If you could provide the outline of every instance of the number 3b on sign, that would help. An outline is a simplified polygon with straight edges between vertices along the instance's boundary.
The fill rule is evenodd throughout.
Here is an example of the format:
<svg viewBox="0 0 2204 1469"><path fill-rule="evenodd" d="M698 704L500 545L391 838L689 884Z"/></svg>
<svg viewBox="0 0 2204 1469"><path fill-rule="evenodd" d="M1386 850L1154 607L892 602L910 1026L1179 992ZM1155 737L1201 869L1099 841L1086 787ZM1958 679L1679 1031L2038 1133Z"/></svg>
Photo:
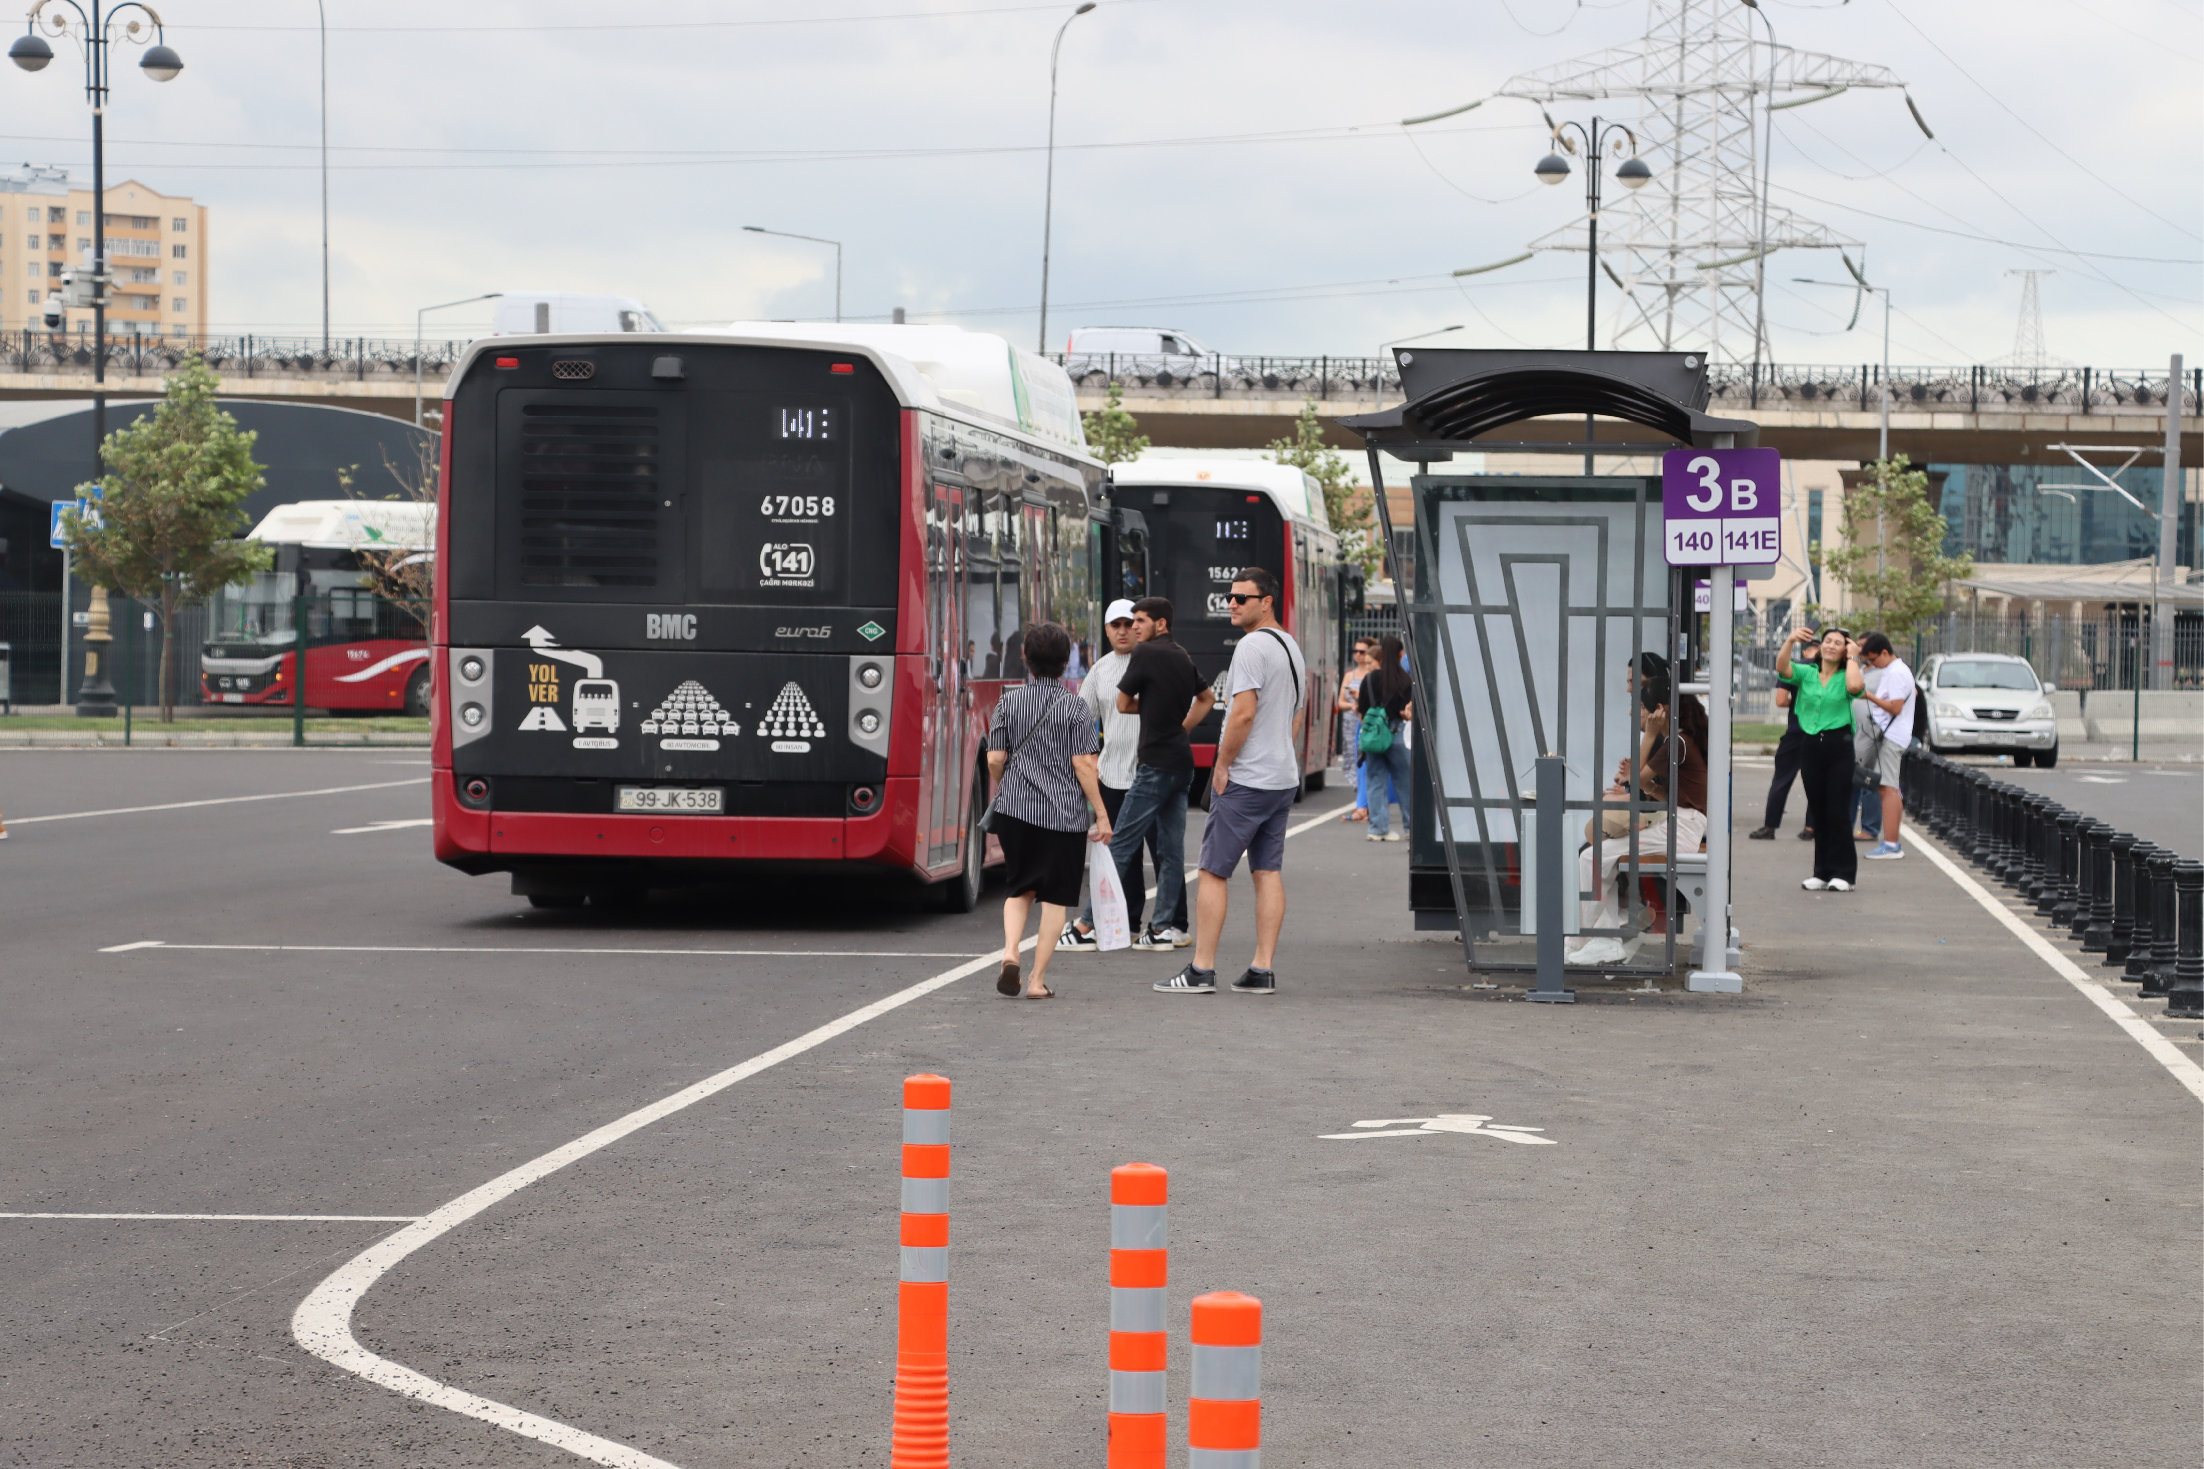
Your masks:
<svg viewBox="0 0 2204 1469"><path fill-rule="evenodd" d="M1671 565L1772 564L1781 558L1780 456L1773 448L1737 450L1677 450L1663 456L1663 490L1666 562Z"/></svg>

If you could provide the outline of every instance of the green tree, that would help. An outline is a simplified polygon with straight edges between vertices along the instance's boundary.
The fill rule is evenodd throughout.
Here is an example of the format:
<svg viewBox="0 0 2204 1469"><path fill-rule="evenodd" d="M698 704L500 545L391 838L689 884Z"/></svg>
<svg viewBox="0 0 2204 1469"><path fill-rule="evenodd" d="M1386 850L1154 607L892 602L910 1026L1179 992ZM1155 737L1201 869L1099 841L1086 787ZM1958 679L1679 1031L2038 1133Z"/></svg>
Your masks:
<svg viewBox="0 0 2204 1469"><path fill-rule="evenodd" d="M1870 464L1870 474L1845 494L1842 516L1843 545L1810 547L1826 574L1848 590L1858 620L1895 638L1910 635L1945 608L1949 583L1973 575L1972 556L1948 557L1942 553L1949 524L1927 498L1928 477L1902 454Z"/></svg>
<svg viewBox="0 0 2204 1469"><path fill-rule="evenodd" d="M1321 488L1329 523L1341 539L1345 559L1360 562L1373 577L1383 561L1376 534L1372 498L1355 486L1353 469L1347 458L1327 444L1315 401L1306 400L1297 418L1292 437L1273 441L1268 447L1272 461L1299 468L1316 480Z"/></svg>
<svg viewBox="0 0 2204 1469"><path fill-rule="evenodd" d="M162 636L159 683L163 723L174 720L173 655L175 616L182 608L269 566L270 547L238 538L250 527L242 502L265 484L261 469L251 456L256 435L242 431L215 400L220 379L194 355L168 379L166 397L153 413L109 435L101 446L103 494L97 519L64 513L65 532L74 563L93 584L158 605Z"/></svg>
<svg viewBox="0 0 2204 1469"><path fill-rule="evenodd" d="M1105 406L1100 410L1083 414L1082 419L1089 447L1104 463L1111 464L1134 460L1151 444L1151 440L1138 432L1137 418L1123 408L1122 386L1114 380L1109 383Z"/></svg>

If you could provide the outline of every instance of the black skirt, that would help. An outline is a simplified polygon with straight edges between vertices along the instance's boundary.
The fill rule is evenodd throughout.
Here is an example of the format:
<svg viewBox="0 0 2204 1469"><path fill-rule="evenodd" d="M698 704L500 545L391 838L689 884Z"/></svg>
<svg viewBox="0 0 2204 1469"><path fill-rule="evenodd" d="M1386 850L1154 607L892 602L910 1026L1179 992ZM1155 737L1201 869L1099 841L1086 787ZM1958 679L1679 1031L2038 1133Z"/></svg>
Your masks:
<svg viewBox="0 0 2204 1469"><path fill-rule="evenodd" d="M1005 891L1011 897L1034 892L1040 902L1065 907L1080 905L1085 881L1087 836L1085 831L1060 831L1039 827L998 811L991 826L1005 854Z"/></svg>

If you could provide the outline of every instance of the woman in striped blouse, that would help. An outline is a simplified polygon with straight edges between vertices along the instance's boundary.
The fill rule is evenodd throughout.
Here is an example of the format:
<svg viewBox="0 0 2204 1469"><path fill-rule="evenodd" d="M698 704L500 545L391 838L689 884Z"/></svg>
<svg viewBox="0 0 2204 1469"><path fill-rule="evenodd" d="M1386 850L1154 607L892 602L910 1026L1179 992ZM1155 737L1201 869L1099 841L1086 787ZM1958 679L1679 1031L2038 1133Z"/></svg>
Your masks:
<svg viewBox="0 0 2204 1469"><path fill-rule="evenodd" d="M1108 843L1112 831L1098 783L1099 736L1093 713L1060 681L1073 647L1066 629L1044 621L1026 627L1021 644L1028 681L1006 692L997 705L988 738L988 769L997 786L992 828L1005 853L1004 953L997 991L1009 997L1054 998L1044 977L1068 909L1079 903L1085 875L1087 842ZM1021 983L1019 955L1026 924L1036 899L1042 908L1033 973Z"/></svg>

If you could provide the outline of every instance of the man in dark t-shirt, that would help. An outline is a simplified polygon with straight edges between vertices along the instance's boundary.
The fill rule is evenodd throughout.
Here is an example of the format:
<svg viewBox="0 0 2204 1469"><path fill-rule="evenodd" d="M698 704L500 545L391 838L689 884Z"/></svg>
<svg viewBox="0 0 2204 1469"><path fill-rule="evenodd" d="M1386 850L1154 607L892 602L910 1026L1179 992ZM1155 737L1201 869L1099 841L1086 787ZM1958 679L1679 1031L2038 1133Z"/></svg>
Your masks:
<svg viewBox="0 0 2204 1469"><path fill-rule="evenodd" d="M1118 710L1140 715L1141 729L1134 780L1124 799L1112 839L1112 854L1122 871L1152 830L1158 876L1154 921L1134 939L1135 949L1170 950L1192 943L1186 909L1183 853L1189 783L1194 768L1188 730L1208 714L1211 701L1188 653L1171 637L1172 604L1164 597L1147 597L1133 603L1136 644L1118 688Z"/></svg>

